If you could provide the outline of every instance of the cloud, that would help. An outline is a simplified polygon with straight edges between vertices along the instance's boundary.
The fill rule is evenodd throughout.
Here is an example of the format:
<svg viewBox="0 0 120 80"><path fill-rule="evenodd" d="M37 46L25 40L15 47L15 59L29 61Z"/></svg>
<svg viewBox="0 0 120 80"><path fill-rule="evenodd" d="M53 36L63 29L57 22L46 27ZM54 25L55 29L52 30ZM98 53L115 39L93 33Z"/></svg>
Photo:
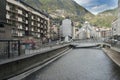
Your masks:
<svg viewBox="0 0 120 80"><path fill-rule="evenodd" d="M104 5L95 6L91 7L90 10L91 11L95 14L96 14L103 11L107 10L109 6L106 4L102 4Z"/></svg>
<svg viewBox="0 0 120 80"><path fill-rule="evenodd" d="M73 0L75 1L79 4L81 5L94 14L98 14L100 12L110 9L116 8L118 4L118 0Z"/></svg>
<svg viewBox="0 0 120 80"><path fill-rule="evenodd" d="M118 6L109 6L108 4L104 4L102 5L94 6L88 9L94 14L98 14L100 12L107 10L116 8Z"/></svg>
<svg viewBox="0 0 120 80"><path fill-rule="evenodd" d="M93 1L91 0L73 0L75 1L81 5L85 5L91 3Z"/></svg>

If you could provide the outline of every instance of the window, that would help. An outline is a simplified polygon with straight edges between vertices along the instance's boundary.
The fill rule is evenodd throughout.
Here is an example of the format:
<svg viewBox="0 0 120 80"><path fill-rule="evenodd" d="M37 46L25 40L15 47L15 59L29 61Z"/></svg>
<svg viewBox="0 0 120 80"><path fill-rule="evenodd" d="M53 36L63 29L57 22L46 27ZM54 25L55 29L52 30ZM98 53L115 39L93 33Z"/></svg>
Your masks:
<svg viewBox="0 0 120 80"><path fill-rule="evenodd" d="M0 28L3 28L4 26L4 24L0 23Z"/></svg>
<svg viewBox="0 0 120 80"><path fill-rule="evenodd" d="M40 32L40 29L38 29L38 32Z"/></svg>
<svg viewBox="0 0 120 80"><path fill-rule="evenodd" d="M27 26L25 30L28 30L28 28Z"/></svg>
<svg viewBox="0 0 120 80"><path fill-rule="evenodd" d="M25 31L25 36L28 36L29 35L29 31Z"/></svg>
<svg viewBox="0 0 120 80"><path fill-rule="evenodd" d="M31 28L31 31L34 31L34 28Z"/></svg>
<svg viewBox="0 0 120 80"><path fill-rule="evenodd" d="M40 34L38 34L37 37L40 38Z"/></svg>

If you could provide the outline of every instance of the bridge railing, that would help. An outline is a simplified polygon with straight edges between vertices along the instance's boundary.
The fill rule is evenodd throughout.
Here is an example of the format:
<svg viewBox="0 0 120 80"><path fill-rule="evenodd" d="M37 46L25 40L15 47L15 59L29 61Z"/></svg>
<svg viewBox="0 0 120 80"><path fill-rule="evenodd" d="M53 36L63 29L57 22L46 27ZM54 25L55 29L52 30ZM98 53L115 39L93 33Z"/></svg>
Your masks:
<svg viewBox="0 0 120 80"><path fill-rule="evenodd" d="M110 39L103 42L106 43L110 45L112 46L110 47L113 47L120 48L120 41L118 40L112 39Z"/></svg>

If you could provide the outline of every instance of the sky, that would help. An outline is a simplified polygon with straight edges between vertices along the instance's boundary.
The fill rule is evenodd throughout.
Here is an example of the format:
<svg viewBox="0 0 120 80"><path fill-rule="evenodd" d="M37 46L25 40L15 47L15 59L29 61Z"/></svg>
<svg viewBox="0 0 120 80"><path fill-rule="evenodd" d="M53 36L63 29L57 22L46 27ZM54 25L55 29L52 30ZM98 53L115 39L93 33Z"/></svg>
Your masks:
<svg viewBox="0 0 120 80"><path fill-rule="evenodd" d="M88 10L94 14L98 14L100 12L107 10L116 8L118 5L118 0L73 0L75 1L79 4L84 7Z"/></svg>

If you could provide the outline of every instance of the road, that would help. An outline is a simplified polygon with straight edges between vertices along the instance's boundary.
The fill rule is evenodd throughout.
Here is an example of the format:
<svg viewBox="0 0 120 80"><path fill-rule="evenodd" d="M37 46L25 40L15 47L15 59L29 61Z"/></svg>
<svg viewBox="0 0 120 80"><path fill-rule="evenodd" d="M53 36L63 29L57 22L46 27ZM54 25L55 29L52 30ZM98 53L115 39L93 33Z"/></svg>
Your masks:
<svg viewBox="0 0 120 80"><path fill-rule="evenodd" d="M39 70L36 72L23 79L24 80L120 80L120 68L109 59L107 55L100 49L94 48L90 48L88 49L76 49L72 50L72 51L56 61L44 68L40 70Z"/></svg>

